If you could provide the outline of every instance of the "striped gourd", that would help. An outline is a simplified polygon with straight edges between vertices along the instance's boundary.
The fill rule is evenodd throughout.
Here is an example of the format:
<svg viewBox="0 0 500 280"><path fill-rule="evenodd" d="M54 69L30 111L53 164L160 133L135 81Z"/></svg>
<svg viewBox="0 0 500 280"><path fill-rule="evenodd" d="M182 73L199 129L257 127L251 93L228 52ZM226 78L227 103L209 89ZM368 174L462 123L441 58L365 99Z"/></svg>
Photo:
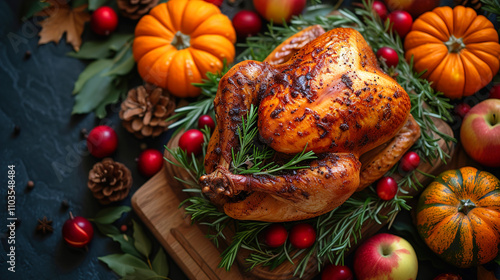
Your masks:
<svg viewBox="0 0 500 280"><path fill-rule="evenodd" d="M448 262L458 267L471 267L486 263L494 259L498 253L500 241L500 181L490 173L471 167L464 167L457 170L446 171L439 175L421 194L416 211L417 228L420 235L432 251Z"/></svg>

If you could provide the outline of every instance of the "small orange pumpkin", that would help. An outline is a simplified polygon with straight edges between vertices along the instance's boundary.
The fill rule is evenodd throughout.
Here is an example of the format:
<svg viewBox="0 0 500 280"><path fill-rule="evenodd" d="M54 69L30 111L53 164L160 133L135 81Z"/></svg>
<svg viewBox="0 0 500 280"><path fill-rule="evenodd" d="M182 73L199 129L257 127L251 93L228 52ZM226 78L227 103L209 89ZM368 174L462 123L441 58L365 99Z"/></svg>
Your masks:
<svg viewBox="0 0 500 280"><path fill-rule="evenodd" d="M421 194L416 210L417 230L429 248L446 261L458 267L470 267L484 264L494 259L498 254L500 242L500 181L490 173L471 167L464 167L457 170L446 171L439 175Z"/></svg>
<svg viewBox="0 0 500 280"><path fill-rule="evenodd" d="M413 56L415 71L420 72L427 70L423 77L431 81L434 88L439 91L443 92L445 96L455 99L470 96L488 84L499 70L500 62L500 48L498 34L492 23L486 17L479 15L472 9L461 6L457 6L453 9L447 6L443 6L426 13L419 17L414 23L410 32L406 37L404 42L405 56L409 62Z"/></svg>
<svg viewBox="0 0 500 280"><path fill-rule="evenodd" d="M199 83L205 78L207 72L216 72L222 70L224 59L228 64L233 61L235 54L235 47L236 35L230 19L226 16L213 4L200 0L171 0L155 7L137 23L133 48L133 54L138 66L138 71L143 80L164 88L177 97L194 97L200 94L200 89L192 85L192 83Z"/></svg>

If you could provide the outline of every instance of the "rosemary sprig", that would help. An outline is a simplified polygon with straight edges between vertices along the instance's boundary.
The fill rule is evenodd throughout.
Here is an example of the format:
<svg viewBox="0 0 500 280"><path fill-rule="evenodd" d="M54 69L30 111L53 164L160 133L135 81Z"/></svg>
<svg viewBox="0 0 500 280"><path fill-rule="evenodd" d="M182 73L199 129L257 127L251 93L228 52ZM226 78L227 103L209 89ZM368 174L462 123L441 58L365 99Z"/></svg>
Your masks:
<svg viewBox="0 0 500 280"><path fill-rule="evenodd" d="M164 158L168 163L181 168L185 169L188 173L191 180L187 181L178 177L174 177L179 181L185 184L189 185L195 189L199 189L198 180L201 176L205 174L204 164L204 160L206 152L206 148L208 144L211 134L210 129L206 128L201 129L204 136L203 150L203 155L197 158L193 153L190 157L185 151L178 147L173 150L165 145L164 146L168 153L173 157L175 161L173 161L168 158Z"/></svg>
<svg viewBox="0 0 500 280"><path fill-rule="evenodd" d="M483 10L496 15L496 19L499 23L500 21L500 1L498 0L480 0L483 4L484 5L480 8Z"/></svg>
<svg viewBox="0 0 500 280"><path fill-rule="evenodd" d="M266 222L252 221L242 221L237 223L237 228L231 244L225 249L221 255L222 260L219 265L219 267L229 270L234 263L236 259L237 254L241 247L245 244L245 248L251 248L251 244L258 241L258 236L261 231L271 223Z"/></svg>
<svg viewBox="0 0 500 280"><path fill-rule="evenodd" d="M201 83L194 83L193 85L201 88L201 94L196 101L191 102L188 106L177 108L174 115L168 118L166 121L177 120L168 127L171 128L177 128L174 135L183 129L187 129L193 126L200 116L212 111L214 106L213 101L217 91L220 80L229 69L228 65L224 63L224 68L220 72L214 73L207 72L207 79L203 79Z"/></svg>
<svg viewBox="0 0 500 280"><path fill-rule="evenodd" d="M267 146L260 147L255 144L256 137L258 132L257 124L258 108L253 106L252 104L246 116L238 127L237 131L240 147L238 151L232 148L232 156L231 171L236 174L272 175L272 176L284 170L300 169L310 167L308 166L299 166L299 164L305 161L311 160L316 158L313 151L306 152L307 144L301 153L297 154L287 162L283 164L277 164L273 162L266 163L266 160L271 159L275 152Z"/></svg>
<svg viewBox="0 0 500 280"><path fill-rule="evenodd" d="M232 147L232 171L236 174L240 174L249 173L249 170L260 170L258 165L272 156L272 151L266 147L257 150L253 144L258 133L258 129L256 124L258 115L256 106L255 108L252 104L247 113L246 118L242 118L242 123L238 126L237 133L239 141L239 150L235 151Z"/></svg>
<svg viewBox="0 0 500 280"><path fill-rule="evenodd" d="M213 241L218 248L219 244L219 238L226 239L226 237L223 232L224 230L233 220L223 212L219 211L216 206L212 204L209 200L204 197L200 196L193 196L183 201L178 207L186 206L185 208L186 214L191 215L191 221L193 222L197 221L201 224L207 226L211 231L207 234L207 238Z"/></svg>

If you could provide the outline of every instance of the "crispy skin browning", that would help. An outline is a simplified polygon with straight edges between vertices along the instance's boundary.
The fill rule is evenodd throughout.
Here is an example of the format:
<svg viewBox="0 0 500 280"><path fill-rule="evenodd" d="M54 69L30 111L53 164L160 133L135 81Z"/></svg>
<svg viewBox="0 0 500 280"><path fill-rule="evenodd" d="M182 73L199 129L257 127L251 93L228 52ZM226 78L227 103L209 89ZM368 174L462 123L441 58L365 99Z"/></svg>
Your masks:
<svg viewBox="0 0 500 280"><path fill-rule="evenodd" d="M329 32L318 38L295 54L288 62L279 66L279 73L273 76L273 80L259 106L259 131L265 142L275 150L285 153L299 153L306 145L316 153L331 152L351 152L359 155L393 138L405 122L411 107L409 97L401 86L378 68L376 59L370 47L358 32L339 30L335 32Z"/></svg>
<svg viewBox="0 0 500 280"><path fill-rule="evenodd" d="M324 29L318 25L313 25L302 30L286 40L273 50L264 61L272 65L282 64L289 60L294 54L308 43L314 39L325 33Z"/></svg>
<svg viewBox="0 0 500 280"><path fill-rule="evenodd" d="M353 191L359 184L359 172L362 165L355 156L350 153L346 154L322 154L319 159L312 162L309 168L296 171L290 171L279 176L259 175L250 176L242 175L235 175L225 168L220 166L215 171L216 176L211 180L201 182L204 193L211 193L212 188L220 190L222 194L228 197L235 197L242 192L249 193L256 192L268 194L276 200L291 206L300 212L317 215L323 214L328 209L337 207L351 195ZM237 216L237 210L247 203L238 201L234 202L228 201L223 208ZM248 219L257 214L246 211L244 215ZM276 217L282 220L293 220L295 217ZM270 206L266 206L268 211L270 210Z"/></svg>
<svg viewBox="0 0 500 280"><path fill-rule="evenodd" d="M238 219L270 221L290 221L314 217L330 211L342 204L360 187L360 175L362 167L359 159L362 154L394 139L405 138L406 134L397 134L407 122L411 104L408 95L395 81L380 70L372 50L357 31L347 28L338 28L325 33L307 44L283 63L277 63L271 55L265 62L245 61L234 66L221 80L214 103L218 127L210 140L205 161L206 174L199 179L203 192L215 203L221 205L229 216ZM319 158L309 163L310 168L287 172L277 176L237 175L230 172L231 150L239 148L237 129L252 104L259 107L258 120L260 139L281 155L301 153L305 146L317 154ZM387 156L371 156L371 167L364 171L367 178L375 174L370 170L384 163ZM381 149L383 155L396 149Z"/></svg>
<svg viewBox="0 0 500 280"><path fill-rule="evenodd" d="M398 162L401 158L411 147L420 136L420 127L411 114L403 127L392 140L383 144L380 151L377 151L376 155L371 156L367 153L360 159L362 163L362 168L360 176L360 183L358 189L359 191L367 187L372 183L382 177L394 164ZM366 161L363 159L366 154Z"/></svg>
<svg viewBox="0 0 500 280"><path fill-rule="evenodd" d="M321 158L311 163L310 168L284 174L280 176L249 176L235 175L229 172L224 175L230 183L230 192L236 192L245 191L251 193L249 198L235 202L227 202L224 206L225 212L234 218L255 220L278 221L289 221L317 216L325 213L338 206L350 197L353 191L359 184L359 173L361 164L356 157L351 154L323 154Z"/></svg>

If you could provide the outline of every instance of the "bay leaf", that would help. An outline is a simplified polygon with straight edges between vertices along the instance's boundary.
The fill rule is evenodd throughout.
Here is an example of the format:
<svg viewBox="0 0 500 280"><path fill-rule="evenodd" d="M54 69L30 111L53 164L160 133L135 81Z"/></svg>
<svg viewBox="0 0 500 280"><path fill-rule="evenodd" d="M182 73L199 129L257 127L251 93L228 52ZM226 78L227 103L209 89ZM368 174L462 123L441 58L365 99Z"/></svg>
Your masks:
<svg viewBox="0 0 500 280"><path fill-rule="evenodd" d="M165 279L161 277L156 273L152 270L148 269L141 269L137 268L131 273L126 275L126 276L120 279L125 280L135 280L154 279Z"/></svg>
<svg viewBox="0 0 500 280"><path fill-rule="evenodd" d="M73 90L73 94L76 94L80 92L85 84L86 84L88 80L100 73L107 68L111 69L111 68L113 64L113 60L109 59L103 59L101 60L97 60L89 64L80 74L76 82Z"/></svg>
<svg viewBox="0 0 500 280"><path fill-rule="evenodd" d="M127 253L136 257L140 258L142 257L140 253L137 250L134 245L134 241L133 237L127 235L119 232L115 234L108 234L107 236L111 238L114 241L119 243L121 250L125 253Z"/></svg>
<svg viewBox="0 0 500 280"><path fill-rule="evenodd" d="M108 267L120 276L123 277L129 273L133 273L135 269L149 269L148 265L143 261L136 257L129 254L113 254L97 258L109 266Z"/></svg>
<svg viewBox="0 0 500 280"><path fill-rule="evenodd" d="M152 264L153 270L159 275L164 277L168 277L169 269L168 260L163 248L161 246L154 258Z"/></svg>
<svg viewBox="0 0 500 280"><path fill-rule="evenodd" d="M101 59L106 58L110 56L115 52L119 51L126 43L132 40L134 34L123 34L113 33L110 37L105 40L97 40L84 42L78 52L70 52L66 55L76 58L83 59Z"/></svg>
<svg viewBox="0 0 500 280"><path fill-rule="evenodd" d="M103 100L105 100L109 93L114 90L113 82L114 76L103 76L98 74L107 72L110 68L109 67L104 69L100 72L89 79L84 85L81 90L75 98L75 105L74 103L72 114L88 113L95 109Z"/></svg>
<svg viewBox="0 0 500 280"><path fill-rule="evenodd" d="M119 234L120 232L116 227L112 225L106 224L95 223L95 224L98 229L102 234L107 236L112 235Z"/></svg>
<svg viewBox="0 0 500 280"><path fill-rule="evenodd" d="M95 223L106 224L110 224L114 222L120 218L125 213L130 212L131 208L128 206L119 206L115 207L109 207L102 210L97 213L93 220Z"/></svg>
<svg viewBox="0 0 500 280"><path fill-rule="evenodd" d="M71 52L67 53L68 56L80 59L100 59L105 58L111 55L111 50L109 49L109 45L103 42L97 41L88 41L83 43L79 51L77 52Z"/></svg>
<svg viewBox="0 0 500 280"><path fill-rule="evenodd" d="M134 244L136 249L144 256L148 259L151 252L152 247L151 242L142 228L137 222L133 220L134 233L133 235L135 242Z"/></svg>
<svg viewBox="0 0 500 280"><path fill-rule="evenodd" d="M129 49L122 60L121 60L105 75L123 75L127 74L132 70L135 65L135 61L131 49Z"/></svg>

